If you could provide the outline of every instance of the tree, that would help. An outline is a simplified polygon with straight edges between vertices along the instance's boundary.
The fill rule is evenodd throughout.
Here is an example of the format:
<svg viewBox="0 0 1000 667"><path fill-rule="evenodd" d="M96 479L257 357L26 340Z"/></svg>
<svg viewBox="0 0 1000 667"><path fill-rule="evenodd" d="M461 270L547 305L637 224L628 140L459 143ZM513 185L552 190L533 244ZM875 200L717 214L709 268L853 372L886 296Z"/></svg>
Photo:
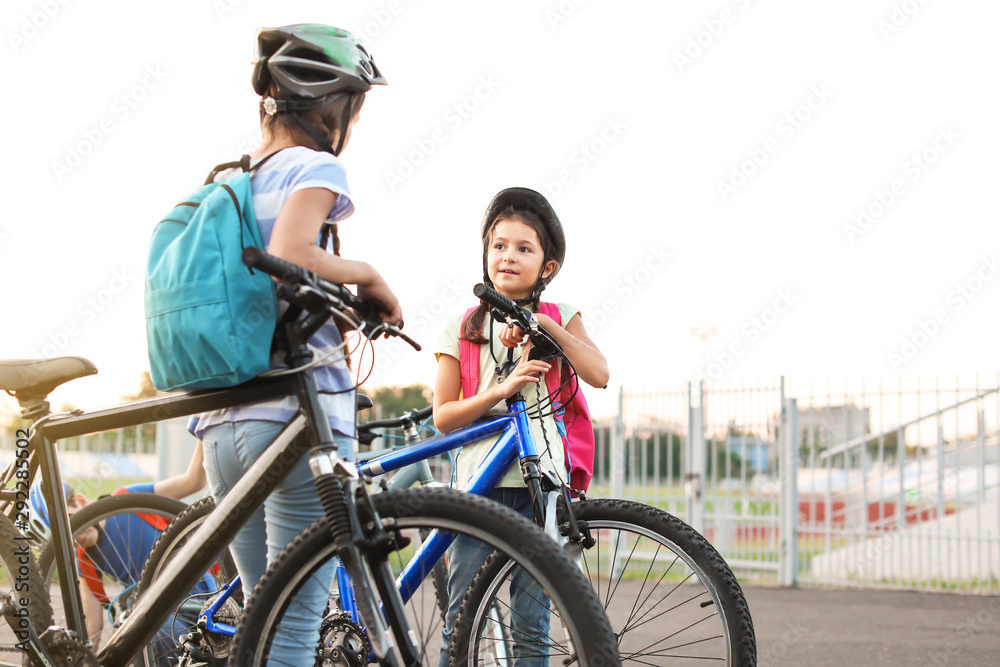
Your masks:
<svg viewBox="0 0 1000 667"><path fill-rule="evenodd" d="M430 387L422 384L415 384L407 386L386 386L378 388L370 395L375 405L372 415L379 415L373 418L384 419L400 415L405 412L425 407L433 401L433 392Z"/></svg>
<svg viewBox="0 0 1000 667"><path fill-rule="evenodd" d="M121 397L123 402L131 402L162 395L164 393L157 390L153 385L149 371L143 371L141 375L140 384L140 388L137 393L130 395L125 395Z"/></svg>

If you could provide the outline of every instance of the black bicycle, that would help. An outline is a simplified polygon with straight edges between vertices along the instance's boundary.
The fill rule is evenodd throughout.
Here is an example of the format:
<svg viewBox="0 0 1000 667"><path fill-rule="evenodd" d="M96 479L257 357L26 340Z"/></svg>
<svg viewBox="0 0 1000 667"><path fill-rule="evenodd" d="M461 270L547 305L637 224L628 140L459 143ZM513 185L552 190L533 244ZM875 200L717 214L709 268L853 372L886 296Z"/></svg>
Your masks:
<svg viewBox="0 0 1000 667"><path fill-rule="evenodd" d="M282 280L289 307L278 328L295 366L283 373L257 379L237 387L180 394L89 413L52 414L45 398L58 385L97 371L89 361L77 357L0 363L0 387L18 398L25 419L34 422L12 466L14 487L0 492L11 513L0 516L0 533L3 537L2 566L11 585L0 593L0 607L29 664L125 665L151 646L169 618L185 619L184 610L195 587L239 528L302 456L308 455L326 518L312 529L328 531L330 548L348 572L372 663L396 666L436 664L438 658L417 645L390 569L389 557L405 549L421 528L471 535L512 558L546 593L571 650L565 664L620 665L615 638L598 598L581 572L554 542L528 520L496 504L445 489L403 491L371 496L352 465L338 457L327 419L318 404L317 385L306 340L332 315L350 317L369 342L382 334L399 336L418 347L397 329L380 322L373 305L307 271L249 248L243 261ZM296 395L300 409L272 444L162 571L159 579L137 599L112 637L95 654L87 640L70 521L61 498L62 483L55 444L60 438L168 419L286 396ZM66 619L65 628L50 627L49 595L29 549L24 555L16 545L24 539L14 522L25 518L21 482L30 481L38 471L50 514L52 539ZM274 610L282 615L298 590L289 589ZM329 659L318 637L315 648L318 658ZM335 625L337 610L329 610ZM312 554L296 554L307 561Z"/></svg>
<svg viewBox="0 0 1000 667"><path fill-rule="evenodd" d="M487 494L513 461L532 462L539 476L524 475L536 511L534 520L573 553L592 584L613 624L622 664L647 665L723 664L732 667L753 667L756 663L756 641L749 608L739 583L724 559L700 533L665 511L626 499L572 498L563 484L538 463L522 395L511 396L507 415L486 418L451 433L420 439L417 426L431 414L431 408L416 409L398 418L359 424L359 441L371 440L375 428L401 428L406 435L406 446L361 454L357 469L365 476L393 475L384 488L395 489L434 482L427 459L481 438L499 436L490 460L482 464L468 484L470 493ZM525 620L515 611L510 595L516 588L517 567L504 554L494 554L482 565L458 613L456 639L452 644L457 664L515 664L517 628ZM421 586L413 615L422 647L440 635L450 601L444 562L419 550L409 561L395 564L399 586L407 596L415 590L406 573L417 568L421 581L433 562L434 587ZM251 628L248 653L255 654L259 639L277 626L260 620L281 618L270 610L290 583L307 577L322 558L316 556L303 565L290 558L269 568L269 583L254 591L264 615L248 607L244 615L257 618L242 627ZM213 511L209 500L203 505L187 511L160 539L144 569L143 579L154 576L181 543L170 545ZM557 344L532 322L532 316L482 284L475 293L528 333L534 349L561 354ZM200 654L230 650L224 632L205 631ZM332 554L323 532L309 535L307 552ZM355 636L344 630L330 640L351 648ZM204 624L207 631L212 627L214 610L209 609ZM224 618L232 617L233 608L219 608ZM352 628L346 616L339 627ZM547 650L559 641L547 638ZM540 406L552 400L538 396ZM513 420L523 420L513 429Z"/></svg>

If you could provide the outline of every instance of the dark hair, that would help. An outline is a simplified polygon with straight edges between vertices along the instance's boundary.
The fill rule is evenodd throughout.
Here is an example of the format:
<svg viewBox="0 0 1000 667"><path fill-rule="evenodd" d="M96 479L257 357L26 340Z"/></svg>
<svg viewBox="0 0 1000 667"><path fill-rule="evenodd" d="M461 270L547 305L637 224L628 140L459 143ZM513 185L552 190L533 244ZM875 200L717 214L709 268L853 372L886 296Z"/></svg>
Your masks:
<svg viewBox="0 0 1000 667"><path fill-rule="evenodd" d="M314 125L332 139L336 132L346 132L348 128L340 126L345 106L350 106L350 113L348 117L352 119L362 108L365 98L365 93L357 92L348 92L319 108L295 113ZM270 116L261 107L260 112L260 118L262 126L272 131L277 127L283 128L302 141L303 145L319 149L291 113L278 113ZM271 97L281 100L277 86L273 82L263 98Z"/></svg>
<svg viewBox="0 0 1000 667"><path fill-rule="evenodd" d="M492 282L489 278L487 266L487 255L497 223L502 220L511 220L524 223L535 231L544 250L542 270L551 258L550 241L547 229L541 218L531 211L524 209L516 209L512 206L508 206L496 214L491 222L483 239L483 269L484 281L492 287ZM475 344L485 344L490 341L483 335L484 322L490 309L482 300L473 312L465 319L460 328L460 340L465 340ZM537 310L541 293L545 288L552 276L552 272L544 279L540 273L531 296L524 302Z"/></svg>

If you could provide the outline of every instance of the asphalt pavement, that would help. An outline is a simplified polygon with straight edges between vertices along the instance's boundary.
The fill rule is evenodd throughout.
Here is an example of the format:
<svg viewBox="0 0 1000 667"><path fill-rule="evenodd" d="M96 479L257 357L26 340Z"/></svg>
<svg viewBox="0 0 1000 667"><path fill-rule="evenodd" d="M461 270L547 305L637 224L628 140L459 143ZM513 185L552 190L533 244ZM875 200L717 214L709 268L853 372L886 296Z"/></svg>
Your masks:
<svg viewBox="0 0 1000 667"><path fill-rule="evenodd" d="M1000 667L1000 596L977 596L942 593L845 589L748 587L744 588L754 622L760 667L787 667L798 666L821 667L863 667L871 665L954 667Z"/></svg>

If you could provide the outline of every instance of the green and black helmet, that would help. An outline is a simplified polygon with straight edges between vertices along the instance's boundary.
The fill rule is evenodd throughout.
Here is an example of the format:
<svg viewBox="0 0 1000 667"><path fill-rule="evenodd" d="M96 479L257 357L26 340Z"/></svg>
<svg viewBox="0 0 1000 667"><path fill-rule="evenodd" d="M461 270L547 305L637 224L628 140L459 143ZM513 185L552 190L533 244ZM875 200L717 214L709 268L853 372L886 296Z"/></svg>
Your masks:
<svg viewBox="0 0 1000 667"><path fill-rule="evenodd" d="M257 34L255 57L251 83L257 95L267 95L273 83L278 92L276 98L268 97L261 101L262 109L270 115L287 113L293 115L325 150L327 142L318 139L316 130L297 113L318 108L347 93L365 93L375 85L384 85L388 83L363 45L348 31L335 27L317 24L296 24L282 27L260 29ZM328 149L335 154L339 154L346 133L341 132L341 145L337 150ZM340 126L346 129L350 112L345 108L346 117Z"/></svg>

